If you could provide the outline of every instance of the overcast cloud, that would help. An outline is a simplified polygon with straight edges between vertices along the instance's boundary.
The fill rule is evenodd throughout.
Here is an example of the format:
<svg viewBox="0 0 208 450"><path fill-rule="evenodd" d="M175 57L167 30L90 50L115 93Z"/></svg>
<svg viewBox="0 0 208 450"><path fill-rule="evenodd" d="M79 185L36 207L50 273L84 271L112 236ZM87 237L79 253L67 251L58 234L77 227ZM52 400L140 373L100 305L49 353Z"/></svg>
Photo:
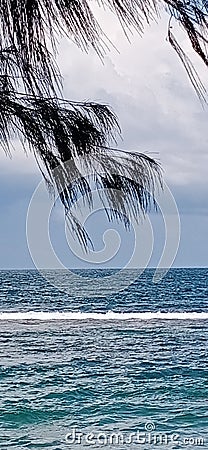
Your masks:
<svg viewBox="0 0 208 450"><path fill-rule="evenodd" d="M164 178L173 191L181 214L195 216L199 228L203 234L200 241L203 255L201 264L205 265L204 241L208 209L208 106L203 109L187 77L186 73L177 56L166 40L167 26L167 17L163 17L159 23L147 28L145 35L141 38L135 32L131 39L131 44L126 39L119 24L113 16L96 8L98 14L104 29L108 34L118 51L111 47L111 51L107 53L102 63L96 54L92 51L87 55L79 50L74 44L65 39L60 40L58 61L63 75L65 97L75 100L91 100L110 104L119 117L124 141L119 142L119 147L131 150L137 150L151 154L159 160L164 170ZM37 174L38 170L32 156L26 158L18 143L12 162L1 153L0 160L1 165L0 171L6 173L8 184L11 176L14 184L15 175L18 181L21 174L25 177L25 183L29 183L25 174ZM194 56L194 61L204 82L208 86L208 74L198 58ZM181 36L185 47L189 53L190 49L182 33ZM11 198L8 190L4 201L10 202ZM185 228L188 234L189 225L187 221ZM197 261L200 265L200 254L197 254ZM190 261L194 262L194 249ZM189 264L189 255L184 265ZM25 188L25 193L31 191ZM12 203L15 195L13 191Z"/></svg>

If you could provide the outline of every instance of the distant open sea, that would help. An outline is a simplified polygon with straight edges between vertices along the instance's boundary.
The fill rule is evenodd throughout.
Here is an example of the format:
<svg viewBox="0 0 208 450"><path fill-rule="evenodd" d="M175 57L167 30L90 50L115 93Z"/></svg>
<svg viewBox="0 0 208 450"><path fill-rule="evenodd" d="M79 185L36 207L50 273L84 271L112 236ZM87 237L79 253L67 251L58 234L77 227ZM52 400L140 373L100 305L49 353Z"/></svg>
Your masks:
<svg viewBox="0 0 208 450"><path fill-rule="evenodd" d="M52 286L36 271L0 271L0 450L46 449L55 450L104 448L121 449L208 449L208 269L171 269L160 283L154 284L152 280L154 270L149 269L124 291L107 297L71 297ZM112 270L94 270L90 271L76 271L81 275L89 276L89 287L91 277L100 277L100 285L102 290L102 277L111 274ZM129 277L130 271L125 271L124 276Z"/></svg>

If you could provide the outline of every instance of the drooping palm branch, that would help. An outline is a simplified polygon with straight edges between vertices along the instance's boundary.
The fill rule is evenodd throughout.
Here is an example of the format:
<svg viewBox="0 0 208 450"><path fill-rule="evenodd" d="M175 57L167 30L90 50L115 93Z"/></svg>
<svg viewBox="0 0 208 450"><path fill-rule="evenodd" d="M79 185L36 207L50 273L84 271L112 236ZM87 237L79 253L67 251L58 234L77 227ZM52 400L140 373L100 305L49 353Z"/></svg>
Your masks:
<svg viewBox="0 0 208 450"><path fill-rule="evenodd" d="M94 185L99 189L105 187L106 197L102 199L105 207L111 206L114 216L126 222L125 216L132 214L137 217L139 212L147 211L156 183L161 181L160 168L152 158L142 154L120 152L112 149L112 142L120 132L117 118L108 106L91 103L77 103L61 99L61 77L55 59L57 34L65 34L86 52L92 46L101 56L105 50L106 37L93 14L88 0L0 0L0 141L5 150L9 150L13 137L18 135L24 145L29 145L38 160L43 163L40 167L49 186L57 188L72 226L82 242L86 244L86 236L74 217L70 216L70 205L77 199L80 192L87 196L89 204L92 200L89 180L80 169L81 165L94 175ZM205 93L194 68L174 36L172 29L173 20L178 21L188 35L193 48L207 66L207 13L208 7L205 2L194 0L185 1L169 0L96 0L100 5L110 8L118 17L125 31L132 26L143 33L144 21L148 22L159 16L161 6L165 7L171 18L168 29L168 39L184 64L189 76L199 95L203 98Z"/></svg>
<svg viewBox="0 0 208 450"><path fill-rule="evenodd" d="M97 189L106 212L111 208L112 212L108 215L109 219L115 218L121 220L128 228L128 218L132 217L137 218L148 209L155 187L161 180L160 168L152 158L142 154L126 152L109 147L109 140L113 140L119 131L119 127L115 116L108 106L94 103L77 103L49 98L43 98L33 95L5 92L0 94L0 134L1 144L7 152L14 136L18 135L24 147L29 147L34 152L41 170L50 191L56 187L64 207L70 225L77 237L85 248L87 248L88 237L85 230L71 213L70 208L79 198L80 194L86 197L88 204L92 206L92 186L89 181L89 177L93 178L93 189Z"/></svg>
<svg viewBox="0 0 208 450"><path fill-rule="evenodd" d="M57 82L59 78L59 72L53 57L48 48L49 40L51 45L51 51L55 50L57 33L65 34L84 50L88 50L91 46L98 52L102 54L105 50L106 37L90 8L90 0L0 0L1 39L0 48L9 63L10 68L17 63L18 70L24 79L24 84L32 89L36 88L43 94L43 89L50 90L54 87L53 81ZM141 34L144 30L144 23L159 17L161 8L165 8L169 15L173 19L169 25L169 32L174 25L174 20L179 23L187 35L192 45L193 49L200 57L207 66L208 64L207 47L208 3L204 0L94 0L101 6L108 8L116 14L125 30L134 26ZM171 35L167 34L171 44L183 60L183 52L175 44L176 38L172 39L173 34L171 30Z"/></svg>

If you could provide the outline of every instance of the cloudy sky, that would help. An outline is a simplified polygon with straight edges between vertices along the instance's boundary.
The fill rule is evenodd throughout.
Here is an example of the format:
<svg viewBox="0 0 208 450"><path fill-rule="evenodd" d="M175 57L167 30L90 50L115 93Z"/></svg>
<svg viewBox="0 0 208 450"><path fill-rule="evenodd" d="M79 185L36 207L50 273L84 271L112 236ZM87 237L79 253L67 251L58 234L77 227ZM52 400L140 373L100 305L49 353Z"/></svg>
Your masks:
<svg viewBox="0 0 208 450"><path fill-rule="evenodd" d="M208 242L207 236L208 222L208 107L203 108L190 84L184 69L174 52L166 40L167 26L167 18L165 14L160 21L147 28L145 34L142 38L135 33L131 37L131 43L126 39L119 24L112 15L97 8L96 12L103 27L116 48L111 47L103 62L91 51L88 55L82 52L72 43L65 39L60 39L58 60L63 76L65 97L75 100L91 100L110 104L119 117L122 129L123 139L119 146L126 149L146 152L158 158L164 170L164 177L175 198L179 210L181 222L181 240L174 266L208 266ZM27 211L32 194L41 178L32 156L26 157L18 144L11 160L2 153L0 157L0 169L1 173L0 184L1 219L0 228L0 268L32 267L32 262L27 246L25 227ZM65 265L83 267L84 262L72 255L66 244L64 236L63 215L58 205L51 219L51 233L54 247ZM153 214L151 218L154 230L154 247L151 265L156 266L160 257L164 242L164 225L160 215ZM109 226L101 214L98 218L94 214L89 225L98 250L102 248L102 234ZM111 266L123 265L123 260L127 253L131 253L132 239L131 233L127 234L119 227L115 227L126 244L121 243L121 249ZM204 83L208 85L208 74L196 56L193 59ZM181 31L179 31L185 49L191 55L191 50Z"/></svg>

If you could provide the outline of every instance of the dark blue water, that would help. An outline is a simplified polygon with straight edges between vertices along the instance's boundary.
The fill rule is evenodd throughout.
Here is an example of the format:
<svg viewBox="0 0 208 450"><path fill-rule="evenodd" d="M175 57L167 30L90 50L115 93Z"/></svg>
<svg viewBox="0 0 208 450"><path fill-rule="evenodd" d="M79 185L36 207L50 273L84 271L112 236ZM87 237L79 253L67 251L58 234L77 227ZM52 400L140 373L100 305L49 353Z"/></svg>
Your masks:
<svg viewBox="0 0 208 450"><path fill-rule="evenodd" d="M207 312L208 300L208 269L173 269L169 271L162 281L156 284L152 281L154 270L150 269L144 272L138 279L125 290L106 297L79 297L79 285L77 289L77 296L70 296L60 291L50 284L36 271L0 271L0 312L9 310L20 311L39 311L43 310L48 311L72 311L105 312L109 310L117 312L170 311L190 311ZM110 270L90 270L74 271L82 275L89 278L89 290L91 278L100 278L101 294L102 292L102 277L110 275L116 271ZM125 278L130 278L131 271L125 270ZM60 276L57 270L55 278Z"/></svg>
<svg viewBox="0 0 208 450"><path fill-rule="evenodd" d="M0 359L1 363L0 378L0 449L46 449L55 450L91 448L145 449L178 448L208 448L208 372L207 345L208 329L207 310L208 300L207 269L174 269L169 271L165 278L157 285L152 282L153 271L149 270L123 292L106 297L81 298L68 295L51 286L35 271L0 271ZM90 278L99 276L102 287L102 277L112 271L81 272ZM159 311L163 314L162 318L154 318ZM45 312L49 313L48 319L44 318ZM109 310L118 315L111 316ZM102 320L95 315L101 313ZM144 320L142 313L147 313Z"/></svg>

